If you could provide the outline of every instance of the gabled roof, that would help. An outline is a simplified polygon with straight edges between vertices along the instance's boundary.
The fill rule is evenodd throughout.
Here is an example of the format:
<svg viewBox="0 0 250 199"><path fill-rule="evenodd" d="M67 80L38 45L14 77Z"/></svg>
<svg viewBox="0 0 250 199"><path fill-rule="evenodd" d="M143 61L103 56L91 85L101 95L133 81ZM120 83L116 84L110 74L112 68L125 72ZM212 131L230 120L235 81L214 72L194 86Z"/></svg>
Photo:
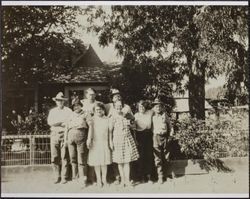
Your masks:
<svg viewBox="0 0 250 199"><path fill-rule="evenodd" d="M89 45L85 52L74 59L72 62L73 71L69 74L59 75L61 76L53 80L59 83L70 83L89 82L106 82L107 80L106 74L107 75L113 69L107 65L103 64L103 63L91 45Z"/></svg>

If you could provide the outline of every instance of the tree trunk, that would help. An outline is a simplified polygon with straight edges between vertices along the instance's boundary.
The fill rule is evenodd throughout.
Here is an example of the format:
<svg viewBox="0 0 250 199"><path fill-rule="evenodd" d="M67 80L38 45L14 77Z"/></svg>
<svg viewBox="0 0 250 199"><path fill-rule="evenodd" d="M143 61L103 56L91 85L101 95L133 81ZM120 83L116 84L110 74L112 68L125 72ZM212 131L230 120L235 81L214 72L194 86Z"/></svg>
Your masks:
<svg viewBox="0 0 250 199"><path fill-rule="evenodd" d="M203 120L205 119L205 67L200 64L197 60L195 60L190 62L192 65L189 75L188 92L189 90L189 108L191 117Z"/></svg>

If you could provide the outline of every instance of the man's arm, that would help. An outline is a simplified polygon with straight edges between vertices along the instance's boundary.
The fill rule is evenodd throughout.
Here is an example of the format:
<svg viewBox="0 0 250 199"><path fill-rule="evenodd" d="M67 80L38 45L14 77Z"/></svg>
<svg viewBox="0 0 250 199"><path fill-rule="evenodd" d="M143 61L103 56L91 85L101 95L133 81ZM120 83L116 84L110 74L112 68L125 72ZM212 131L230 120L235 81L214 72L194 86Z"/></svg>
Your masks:
<svg viewBox="0 0 250 199"><path fill-rule="evenodd" d="M93 129L94 131L93 126L93 120L91 119L89 120L88 121L88 127L89 125L88 133L87 141L86 145L87 143L87 148L90 149L91 147L92 142L93 138Z"/></svg>
<svg viewBox="0 0 250 199"><path fill-rule="evenodd" d="M54 127L58 126L63 127L65 126L63 122L58 122L57 117L57 115L53 112L55 111L53 111L49 112L49 113L47 121L49 126L54 126Z"/></svg>
<svg viewBox="0 0 250 199"><path fill-rule="evenodd" d="M112 118L109 118L109 137L108 135L109 141L109 146L112 151L114 148L113 139L113 135L114 123Z"/></svg>

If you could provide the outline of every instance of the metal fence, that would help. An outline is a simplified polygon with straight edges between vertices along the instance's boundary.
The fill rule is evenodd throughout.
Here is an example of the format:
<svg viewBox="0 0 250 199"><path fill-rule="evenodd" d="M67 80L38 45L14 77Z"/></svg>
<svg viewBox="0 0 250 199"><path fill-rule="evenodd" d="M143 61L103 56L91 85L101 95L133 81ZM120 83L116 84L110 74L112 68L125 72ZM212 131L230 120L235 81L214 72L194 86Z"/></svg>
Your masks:
<svg viewBox="0 0 250 199"><path fill-rule="evenodd" d="M50 135L3 135L1 141L1 166L24 165L35 165L50 164L51 162L50 139ZM225 148L219 151L217 157L221 158L228 157L243 157L248 156L249 152L249 130L238 130L232 129L227 131L226 132L224 128L223 132L229 133L228 135L231 139L233 143L233 147L229 149ZM230 133L230 131L235 133Z"/></svg>
<svg viewBox="0 0 250 199"><path fill-rule="evenodd" d="M49 164L51 163L50 144L50 135L5 135L7 136L2 136L1 145L1 165L3 166L22 165Z"/></svg>

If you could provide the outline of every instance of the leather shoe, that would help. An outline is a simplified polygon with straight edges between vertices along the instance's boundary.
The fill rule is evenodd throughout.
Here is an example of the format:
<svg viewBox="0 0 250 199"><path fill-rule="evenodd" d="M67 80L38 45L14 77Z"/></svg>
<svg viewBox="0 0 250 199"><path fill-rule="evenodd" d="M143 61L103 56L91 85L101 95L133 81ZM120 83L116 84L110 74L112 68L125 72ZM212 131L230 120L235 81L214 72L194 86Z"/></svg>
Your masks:
<svg viewBox="0 0 250 199"><path fill-rule="evenodd" d="M61 178L59 177L54 180L54 184L56 184L60 182L61 180Z"/></svg>

